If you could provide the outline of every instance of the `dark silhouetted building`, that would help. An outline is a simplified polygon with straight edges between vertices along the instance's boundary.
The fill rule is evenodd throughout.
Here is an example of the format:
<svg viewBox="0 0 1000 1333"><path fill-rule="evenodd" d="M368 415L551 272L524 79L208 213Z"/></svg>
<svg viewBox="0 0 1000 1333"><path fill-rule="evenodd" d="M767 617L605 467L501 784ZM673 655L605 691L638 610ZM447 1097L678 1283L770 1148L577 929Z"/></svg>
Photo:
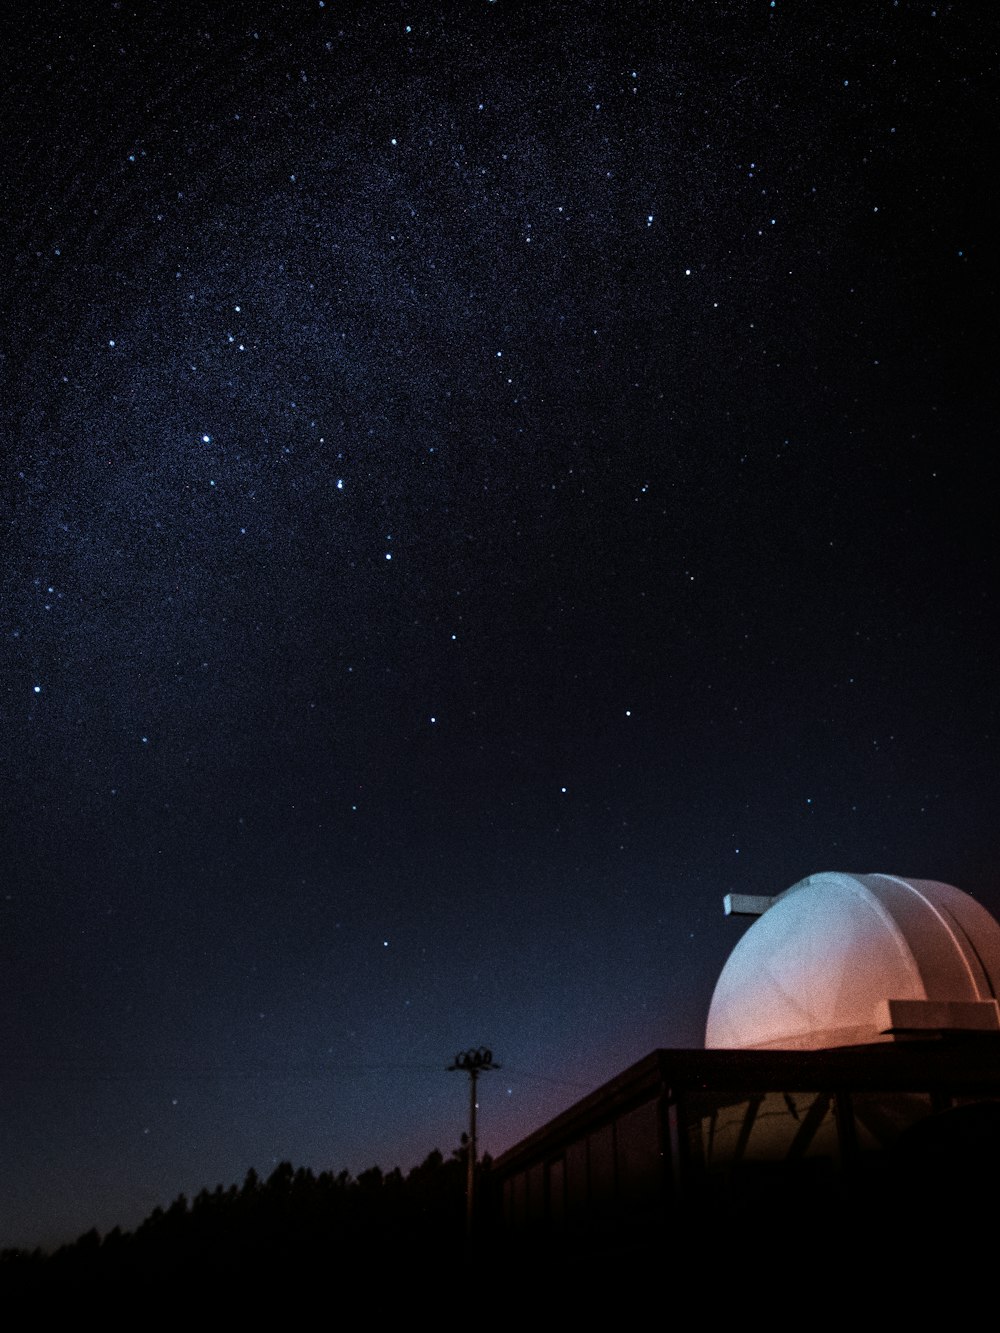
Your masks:
<svg viewBox="0 0 1000 1333"><path fill-rule="evenodd" d="M970 896L947 884L890 876L827 873L811 876L774 898L729 896L726 912L757 917L722 969L710 1006L705 1050L656 1050L510 1149L493 1163L493 1188L505 1233L512 1242L583 1243L584 1249L654 1243L707 1220L726 1220L740 1237L771 1232L785 1244L852 1225L898 1238L915 1217L965 1216L961 1210L1000 1181L1000 924Z"/></svg>

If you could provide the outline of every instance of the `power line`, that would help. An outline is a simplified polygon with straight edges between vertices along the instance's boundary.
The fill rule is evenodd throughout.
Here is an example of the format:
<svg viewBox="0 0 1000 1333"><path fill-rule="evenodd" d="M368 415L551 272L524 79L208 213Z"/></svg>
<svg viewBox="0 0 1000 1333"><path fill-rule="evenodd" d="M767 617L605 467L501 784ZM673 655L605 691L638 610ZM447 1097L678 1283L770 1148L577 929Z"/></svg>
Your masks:
<svg viewBox="0 0 1000 1333"><path fill-rule="evenodd" d="M405 1072L437 1077L440 1065L397 1061L383 1064L310 1061L288 1065L230 1066L194 1065L147 1067L99 1066L69 1066L53 1062L43 1066L21 1065L7 1066L4 1072L7 1079L70 1079L103 1081L175 1079L309 1078L320 1079L330 1076L356 1076ZM581 1091L589 1091L593 1085L555 1077L507 1065L503 1067L508 1075Z"/></svg>
<svg viewBox="0 0 1000 1333"><path fill-rule="evenodd" d="M440 1065L420 1065L395 1062L391 1064L325 1064L321 1062L310 1062L299 1065L230 1067L210 1066L162 1066L154 1069L131 1067L72 1067L51 1064L46 1067L17 1066L4 1070L7 1078L60 1079L72 1078L117 1081L124 1079L148 1080L194 1078L294 1078L299 1077L320 1079L329 1075L360 1075L372 1073L398 1073L401 1069L408 1072L436 1076L440 1071Z"/></svg>
<svg viewBox="0 0 1000 1333"><path fill-rule="evenodd" d="M519 1069L509 1066L505 1067L507 1073L555 1085L571 1088L577 1090L589 1091L593 1088L593 1084L586 1084L553 1077Z"/></svg>

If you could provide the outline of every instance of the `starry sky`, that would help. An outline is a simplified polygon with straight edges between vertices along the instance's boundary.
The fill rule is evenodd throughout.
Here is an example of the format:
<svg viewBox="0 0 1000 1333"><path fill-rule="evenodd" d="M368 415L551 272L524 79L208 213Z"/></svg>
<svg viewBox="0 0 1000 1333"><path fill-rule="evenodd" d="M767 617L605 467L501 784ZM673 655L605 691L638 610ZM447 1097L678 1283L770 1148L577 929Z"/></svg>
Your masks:
<svg viewBox="0 0 1000 1333"><path fill-rule="evenodd" d="M10 19L3 49L0 331L0 792L0 1117L3 1179L0 1246L63 1241L92 1226L135 1225L154 1205L286 1160L320 1169L407 1166L458 1143L468 1107L465 1077L444 1071L458 1049L487 1043L504 1068L481 1081L481 1145L494 1154L654 1047L700 1045L713 981L743 927L722 916L725 892L775 893L815 870L883 871L953 881L998 912L995 506L989 473L995 370L994 170L997 16L992 7L866 0L846 8L773 3L291 1L253 5L55 2Z"/></svg>

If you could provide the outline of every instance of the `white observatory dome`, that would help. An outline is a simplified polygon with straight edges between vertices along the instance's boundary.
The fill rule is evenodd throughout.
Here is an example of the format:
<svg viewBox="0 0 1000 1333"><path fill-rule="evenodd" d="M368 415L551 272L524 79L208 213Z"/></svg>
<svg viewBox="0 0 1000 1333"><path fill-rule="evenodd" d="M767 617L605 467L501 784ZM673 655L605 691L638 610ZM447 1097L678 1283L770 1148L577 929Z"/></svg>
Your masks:
<svg viewBox="0 0 1000 1333"><path fill-rule="evenodd" d="M878 874L862 875L826 871L806 878L773 899L732 899L733 910L760 916L732 950L715 987L707 1022L707 1048L815 1049L889 1041L903 1035L931 1034L942 1030L993 1031L1000 1029L1000 925L985 908L959 889L943 883Z"/></svg>

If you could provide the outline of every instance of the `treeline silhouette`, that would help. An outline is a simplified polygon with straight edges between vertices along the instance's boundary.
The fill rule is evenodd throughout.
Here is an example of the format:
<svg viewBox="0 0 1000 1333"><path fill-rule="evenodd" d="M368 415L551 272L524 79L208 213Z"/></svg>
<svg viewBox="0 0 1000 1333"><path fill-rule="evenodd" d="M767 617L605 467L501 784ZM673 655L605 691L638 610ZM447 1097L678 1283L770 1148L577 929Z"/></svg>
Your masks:
<svg viewBox="0 0 1000 1333"><path fill-rule="evenodd" d="M0 1278L4 1290L94 1287L154 1289L168 1283L171 1291L253 1282L257 1289L275 1288L293 1281L302 1285L336 1276L354 1281L390 1270L399 1275L461 1264L465 1250L465 1146L446 1159L437 1149L405 1175L397 1168L385 1174L377 1165L354 1178L346 1171L318 1173L282 1161L265 1180L251 1168L241 1186L205 1188L190 1202L182 1193L167 1208L156 1207L133 1233L116 1228L101 1237L95 1228L54 1252L10 1250L0 1253ZM487 1157L479 1167L487 1185L490 1163Z"/></svg>

